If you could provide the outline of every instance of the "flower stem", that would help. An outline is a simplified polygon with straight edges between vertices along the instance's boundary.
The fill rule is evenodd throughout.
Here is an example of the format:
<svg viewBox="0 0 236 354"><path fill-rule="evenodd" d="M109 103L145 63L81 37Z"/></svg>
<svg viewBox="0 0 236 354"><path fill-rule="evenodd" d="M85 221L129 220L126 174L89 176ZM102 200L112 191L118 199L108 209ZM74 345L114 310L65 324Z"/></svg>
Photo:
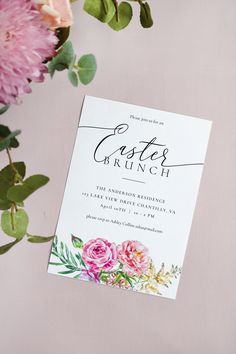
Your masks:
<svg viewBox="0 0 236 354"><path fill-rule="evenodd" d="M11 222L12 230L15 230L14 213L14 204L12 204L11 209L10 216L11 214Z"/></svg>
<svg viewBox="0 0 236 354"><path fill-rule="evenodd" d="M14 167L10 153L10 150L7 146L6 151L8 156L9 162L10 165Z"/></svg>
<svg viewBox="0 0 236 354"><path fill-rule="evenodd" d="M7 146L6 150L9 161L9 163L14 173L14 181L16 176L20 179L22 180L22 179L14 165L11 157L10 150ZM14 210L17 211L17 206L15 202L13 202L11 208L11 213L12 227L14 231Z"/></svg>
<svg viewBox="0 0 236 354"><path fill-rule="evenodd" d="M10 150L7 146L6 150L9 161L9 163L14 173L18 175L18 172L13 163L10 152Z"/></svg>
<svg viewBox="0 0 236 354"><path fill-rule="evenodd" d="M118 1L116 0L114 0L114 3L116 11L116 20L118 23L119 19L118 5Z"/></svg>

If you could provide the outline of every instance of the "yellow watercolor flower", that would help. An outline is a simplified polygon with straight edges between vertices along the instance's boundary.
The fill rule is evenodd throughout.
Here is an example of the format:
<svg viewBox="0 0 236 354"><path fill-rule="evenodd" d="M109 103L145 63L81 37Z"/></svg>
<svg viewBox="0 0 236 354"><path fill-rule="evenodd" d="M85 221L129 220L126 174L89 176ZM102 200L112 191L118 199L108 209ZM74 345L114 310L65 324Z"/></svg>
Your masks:
<svg viewBox="0 0 236 354"><path fill-rule="evenodd" d="M140 291L144 291L145 293L154 294L160 294L158 286L158 284L155 280L150 278L149 280L141 284L140 289Z"/></svg>
<svg viewBox="0 0 236 354"><path fill-rule="evenodd" d="M140 275L139 281L137 285L137 290L152 294L160 294L157 281L155 279L156 273L156 269L151 259L149 265L149 266L147 271L141 277Z"/></svg>
<svg viewBox="0 0 236 354"><path fill-rule="evenodd" d="M175 277L180 274L181 270L182 269L176 266L175 268L172 264L171 270L166 272L165 269L164 263L162 263L161 267L158 273L156 274L155 279L157 282L157 283L165 286L168 287L168 284L171 284L171 280Z"/></svg>

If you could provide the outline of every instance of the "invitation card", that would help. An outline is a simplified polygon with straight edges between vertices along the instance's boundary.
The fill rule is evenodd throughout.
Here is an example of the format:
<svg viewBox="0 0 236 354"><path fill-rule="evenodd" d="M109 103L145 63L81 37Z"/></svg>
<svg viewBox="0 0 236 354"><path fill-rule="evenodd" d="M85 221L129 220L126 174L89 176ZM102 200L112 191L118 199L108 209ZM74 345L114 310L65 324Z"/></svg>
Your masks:
<svg viewBox="0 0 236 354"><path fill-rule="evenodd" d="M48 272L77 279L174 299L176 295L195 206L211 127L210 121L109 100L86 96L84 102L62 204L48 267Z"/></svg>

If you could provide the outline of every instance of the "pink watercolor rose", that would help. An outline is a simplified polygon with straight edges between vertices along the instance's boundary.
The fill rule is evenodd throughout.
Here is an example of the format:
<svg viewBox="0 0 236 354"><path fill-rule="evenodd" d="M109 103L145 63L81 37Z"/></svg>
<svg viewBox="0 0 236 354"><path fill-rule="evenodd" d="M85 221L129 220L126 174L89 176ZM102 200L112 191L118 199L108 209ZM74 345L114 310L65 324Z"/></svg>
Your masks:
<svg viewBox="0 0 236 354"><path fill-rule="evenodd" d="M148 249L141 243L142 242L129 240L130 241L125 241L120 245L117 246L118 253L118 257L119 261L123 264L123 271L127 273L127 274L131 276L134 275L140 275L144 273L148 270L150 259L148 255Z"/></svg>
<svg viewBox="0 0 236 354"><path fill-rule="evenodd" d="M87 265L94 271L104 270L108 270L112 269L117 262L117 251L115 243L111 243L108 241L102 238L98 238L89 241L85 244L83 249L82 258Z"/></svg>
<svg viewBox="0 0 236 354"><path fill-rule="evenodd" d="M51 29L54 29L64 27L70 27L73 23L73 16L71 8L70 0L34 0L38 8L42 15L44 20Z"/></svg>

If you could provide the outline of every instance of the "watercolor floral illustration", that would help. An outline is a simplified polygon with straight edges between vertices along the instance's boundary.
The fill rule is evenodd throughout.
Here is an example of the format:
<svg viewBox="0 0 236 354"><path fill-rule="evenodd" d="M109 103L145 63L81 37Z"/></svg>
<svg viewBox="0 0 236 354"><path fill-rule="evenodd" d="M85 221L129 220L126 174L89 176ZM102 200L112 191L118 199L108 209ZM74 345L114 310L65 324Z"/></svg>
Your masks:
<svg viewBox="0 0 236 354"><path fill-rule="evenodd" d="M88 241L84 243L81 238L71 235L71 241L74 252L72 252L66 244L59 241L57 236L55 236L52 247L52 254L56 260L52 260L52 255L49 264L50 265L59 267L57 273L63 275L68 275L78 279L85 280L108 285L120 288L138 291L151 294L162 295L161 290L162 287L168 287L172 284L172 280L178 277L181 272L181 268L177 266L172 265L170 271L166 271L164 263L157 270L149 254L148 248L140 242L136 240L128 240L118 244L99 237Z"/></svg>

